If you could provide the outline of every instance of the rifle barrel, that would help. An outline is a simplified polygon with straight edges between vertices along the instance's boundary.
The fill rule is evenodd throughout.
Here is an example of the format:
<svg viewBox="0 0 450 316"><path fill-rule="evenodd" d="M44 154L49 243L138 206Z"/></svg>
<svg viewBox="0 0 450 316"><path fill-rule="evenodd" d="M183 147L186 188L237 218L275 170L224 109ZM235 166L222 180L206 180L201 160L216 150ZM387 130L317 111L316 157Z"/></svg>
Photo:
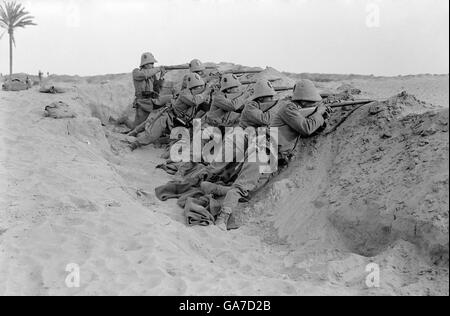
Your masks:
<svg viewBox="0 0 450 316"><path fill-rule="evenodd" d="M359 99L361 100L348 101L338 102L329 104L328 106L329 106L332 108L337 108L346 106L357 105L367 104L369 103L376 102L376 100L368 99Z"/></svg>
<svg viewBox="0 0 450 316"><path fill-rule="evenodd" d="M257 74L262 72L264 70L227 70L220 72L223 74L233 74L237 75L244 74Z"/></svg>
<svg viewBox="0 0 450 316"><path fill-rule="evenodd" d="M278 92L293 90L295 88L293 87L274 87L274 90Z"/></svg>
<svg viewBox="0 0 450 316"><path fill-rule="evenodd" d="M189 68L189 66L187 65L175 65L173 66L162 66L167 70L188 70Z"/></svg>
<svg viewBox="0 0 450 316"><path fill-rule="evenodd" d="M247 85L254 84L258 81L241 81L242 86L243 85ZM282 78L277 78L275 79L270 79L267 81L271 82L274 82L279 80Z"/></svg>

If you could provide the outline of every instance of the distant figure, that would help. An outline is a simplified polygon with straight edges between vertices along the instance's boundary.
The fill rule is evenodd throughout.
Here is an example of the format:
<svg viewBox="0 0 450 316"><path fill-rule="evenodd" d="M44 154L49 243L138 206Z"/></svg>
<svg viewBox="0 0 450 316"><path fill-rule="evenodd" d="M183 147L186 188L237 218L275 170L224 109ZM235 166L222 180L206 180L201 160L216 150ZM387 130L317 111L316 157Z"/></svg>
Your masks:
<svg viewBox="0 0 450 316"><path fill-rule="evenodd" d="M32 82L30 78L29 77L28 75L26 78L26 82L25 80L28 89L30 89L32 86Z"/></svg>
<svg viewBox="0 0 450 316"><path fill-rule="evenodd" d="M42 82L43 73L40 69L38 73L39 81L41 84Z"/></svg>
<svg viewBox="0 0 450 316"><path fill-rule="evenodd" d="M51 76L50 75L49 71L48 73L47 71L47 77Z"/></svg>

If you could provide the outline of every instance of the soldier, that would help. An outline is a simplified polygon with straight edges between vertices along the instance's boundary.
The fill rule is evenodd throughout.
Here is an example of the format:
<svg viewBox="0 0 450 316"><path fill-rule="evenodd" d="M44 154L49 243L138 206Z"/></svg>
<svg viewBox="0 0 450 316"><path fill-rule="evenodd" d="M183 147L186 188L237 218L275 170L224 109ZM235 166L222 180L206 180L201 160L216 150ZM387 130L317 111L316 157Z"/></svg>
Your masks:
<svg viewBox="0 0 450 316"><path fill-rule="evenodd" d="M271 120L270 112L265 112L260 108L264 102L271 102L276 94L276 92L270 82L266 80L258 80L253 87L254 92L248 101L246 102L240 118L239 125L243 130L250 126L256 129L259 127L269 127ZM224 144L234 144L229 148L234 148L234 158L236 162L242 161L245 157L249 141L249 135L245 135L245 137L238 137L233 133L229 133L225 135ZM211 194L224 197L230 188L212 183L208 182L201 182L201 188L205 194Z"/></svg>
<svg viewBox="0 0 450 316"><path fill-rule="evenodd" d="M31 88L33 83L32 82L30 78L28 77L30 76L27 76L25 81L27 86L27 89L30 89Z"/></svg>
<svg viewBox="0 0 450 316"><path fill-rule="evenodd" d="M271 119L270 112L264 112L261 108L261 103L271 102L276 94L276 92L270 82L265 80L261 80L256 82L254 86L254 92L252 95L250 102L246 103L240 119L240 125L242 128L253 127L255 128L265 126L269 126Z"/></svg>
<svg viewBox="0 0 450 316"><path fill-rule="evenodd" d="M42 81L44 73L40 70L38 72L39 84L42 85Z"/></svg>
<svg viewBox="0 0 450 316"><path fill-rule="evenodd" d="M234 74L228 74L223 76L221 80L220 91L213 97L210 109L204 118L207 125L218 127L234 126L239 123L240 113L237 112L242 110L249 94L240 91L241 83Z"/></svg>
<svg viewBox="0 0 450 316"><path fill-rule="evenodd" d="M211 72L207 70L203 63L199 60L197 59L193 59L189 64L189 69L191 73L195 73L199 75L204 81L206 83L208 83L211 79L210 74ZM187 81L188 75L185 75L183 79L181 90L182 90L186 89L187 85Z"/></svg>
<svg viewBox="0 0 450 316"><path fill-rule="evenodd" d="M312 82L308 80L302 80L297 83L294 89L292 101L282 101L279 110L273 118L270 126L278 128L279 137L278 141L279 155L282 159L292 154L296 146L299 137L309 137L324 125L328 117L328 110L326 106L318 102L323 100ZM222 230L226 230L229 218L241 198L248 198L250 193L254 192L263 186L269 181L273 174L268 174L260 173L260 163L246 161L235 183L230 187L217 187L216 191L220 193L226 193L221 212L216 221L216 225ZM304 117L301 112L301 108L314 106L317 105L317 109L310 117Z"/></svg>
<svg viewBox="0 0 450 316"><path fill-rule="evenodd" d="M174 103L172 107L165 112L158 118L154 121L147 124L145 132L139 135L136 141L131 143L132 150L142 146L150 144L155 142L166 133L169 133L172 128L179 126L183 126L189 128L192 126L192 120L197 116L199 108L204 104L209 102L211 88L207 86L201 77L198 74L192 73L187 76L187 88L182 91Z"/></svg>
<svg viewBox="0 0 450 316"><path fill-rule="evenodd" d="M136 109L136 114L134 123L134 127L137 127L145 121L154 108L154 99L158 98L158 94L155 90L156 76L159 73L161 77L166 73L163 67L154 67L154 64L157 62L152 53L143 53L141 59L140 68L133 69L133 81L135 89L135 97L134 106Z"/></svg>

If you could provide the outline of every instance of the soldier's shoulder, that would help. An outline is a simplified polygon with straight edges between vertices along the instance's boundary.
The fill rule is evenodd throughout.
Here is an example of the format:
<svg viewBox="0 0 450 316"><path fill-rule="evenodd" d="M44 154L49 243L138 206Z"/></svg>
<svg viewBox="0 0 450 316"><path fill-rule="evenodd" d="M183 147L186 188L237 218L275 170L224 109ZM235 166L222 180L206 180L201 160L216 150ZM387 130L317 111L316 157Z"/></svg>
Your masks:
<svg viewBox="0 0 450 316"><path fill-rule="evenodd" d="M258 107L258 103L257 102L252 100L247 100L249 101L245 102L245 107Z"/></svg>
<svg viewBox="0 0 450 316"><path fill-rule="evenodd" d="M298 109L298 106L290 100L281 100L280 102L279 109L282 110L294 110Z"/></svg>
<svg viewBox="0 0 450 316"><path fill-rule="evenodd" d="M225 94L222 92L219 91L213 94L213 100L220 101L225 101L227 99Z"/></svg>
<svg viewBox="0 0 450 316"><path fill-rule="evenodd" d="M180 97L185 97L192 96L192 94L190 90L186 88L185 88L181 90L179 94Z"/></svg>

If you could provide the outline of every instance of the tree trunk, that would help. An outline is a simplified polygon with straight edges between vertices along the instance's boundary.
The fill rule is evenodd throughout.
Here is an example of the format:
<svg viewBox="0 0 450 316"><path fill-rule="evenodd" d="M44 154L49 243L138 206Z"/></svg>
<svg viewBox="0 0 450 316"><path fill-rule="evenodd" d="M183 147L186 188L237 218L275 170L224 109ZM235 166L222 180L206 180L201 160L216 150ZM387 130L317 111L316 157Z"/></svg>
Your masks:
<svg viewBox="0 0 450 316"><path fill-rule="evenodd" d="M13 67L13 46L12 35L13 37L12 31L9 31L9 36L10 60L10 79L12 79Z"/></svg>

